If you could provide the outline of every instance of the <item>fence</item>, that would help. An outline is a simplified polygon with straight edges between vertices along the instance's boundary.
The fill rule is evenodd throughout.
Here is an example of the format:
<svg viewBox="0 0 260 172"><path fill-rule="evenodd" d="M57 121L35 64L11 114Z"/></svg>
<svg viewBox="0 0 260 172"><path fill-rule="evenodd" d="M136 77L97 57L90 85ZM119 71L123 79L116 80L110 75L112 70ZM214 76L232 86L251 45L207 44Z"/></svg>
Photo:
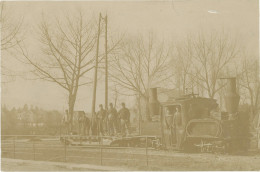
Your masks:
<svg viewBox="0 0 260 172"><path fill-rule="evenodd" d="M60 137L56 136L40 135L2 135L2 157L5 158L23 159L32 160L64 162L82 163L100 165L112 165L145 166L149 166L151 161L157 161L158 157L156 158L149 154L153 152L153 149L147 147L147 137L146 140L146 146L143 148L119 147L111 147L105 144L105 138L101 137L101 141L97 142L94 142L90 145L83 145L81 144L72 146L67 144L60 141ZM66 138L70 136L64 136Z"/></svg>

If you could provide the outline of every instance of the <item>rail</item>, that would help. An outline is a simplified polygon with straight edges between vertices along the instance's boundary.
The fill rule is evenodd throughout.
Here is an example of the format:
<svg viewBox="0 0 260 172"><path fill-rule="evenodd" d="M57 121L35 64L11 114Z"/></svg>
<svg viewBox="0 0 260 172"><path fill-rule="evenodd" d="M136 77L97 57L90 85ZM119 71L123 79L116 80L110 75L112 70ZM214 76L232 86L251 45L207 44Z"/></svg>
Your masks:
<svg viewBox="0 0 260 172"><path fill-rule="evenodd" d="M100 140L97 145L83 145L81 144L73 146L62 142L61 143L60 136L38 135L1 135L1 140L2 156L3 158L24 159L31 160L67 162L78 163L84 163L102 165L132 165L134 166L139 164L148 166L150 161L155 161L149 158L149 151L153 149L148 148L148 137L146 137L146 142L145 147L141 148L121 147L111 147L104 144L104 140L109 137L98 137ZM64 135L65 140L72 136Z"/></svg>

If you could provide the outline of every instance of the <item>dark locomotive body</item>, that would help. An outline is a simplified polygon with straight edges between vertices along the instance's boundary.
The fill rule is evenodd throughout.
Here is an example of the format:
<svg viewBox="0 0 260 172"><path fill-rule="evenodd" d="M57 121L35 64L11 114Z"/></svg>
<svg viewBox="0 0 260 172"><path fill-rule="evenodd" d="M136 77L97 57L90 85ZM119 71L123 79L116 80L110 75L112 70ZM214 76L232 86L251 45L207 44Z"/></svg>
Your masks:
<svg viewBox="0 0 260 172"><path fill-rule="evenodd" d="M156 123L160 123L161 129L161 142L164 148L171 149L189 151L214 152L229 152L246 149L247 142L246 133L245 134L247 125L244 119L245 115L238 112L239 95L236 92L236 78L229 78L228 80L225 99L226 112L221 112L215 99L199 97L199 96L192 94L177 98L171 100L160 104L157 100L157 89L151 90L151 112L155 115L160 115L160 120ZM179 120L178 124L173 124L170 128L168 122L176 120L173 116L173 120L169 120L170 116L166 113L174 114L179 113L181 117Z"/></svg>
<svg viewBox="0 0 260 172"><path fill-rule="evenodd" d="M162 141L165 147L171 149L188 150L186 151L199 150L204 152L227 151L233 149L240 138L239 134L241 129L238 124L239 124L239 114L237 113L235 117L225 112L217 112L213 111L218 108L217 107L216 101L212 99L197 97L191 95L171 102L164 103L161 107L162 111L161 113L162 125ZM181 126L177 127L175 126L172 130L166 127L165 110L167 108L174 110L177 106L180 110L181 117Z"/></svg>

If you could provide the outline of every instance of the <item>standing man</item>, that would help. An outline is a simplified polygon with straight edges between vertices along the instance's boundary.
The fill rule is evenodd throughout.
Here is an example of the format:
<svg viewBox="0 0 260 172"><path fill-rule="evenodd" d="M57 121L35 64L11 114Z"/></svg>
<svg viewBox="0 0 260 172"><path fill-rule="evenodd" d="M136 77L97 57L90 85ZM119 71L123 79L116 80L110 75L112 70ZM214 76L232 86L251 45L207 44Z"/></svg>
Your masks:
<svg viewBox="0 0 260 172"><path fill-rule="evenodd" d="M112 103L109 104L108 117L108 129L109 135L112 135L116 133L117 131L117 117L118 119L117 114L117 110L114 108Z"/></svg>
<svg viewBox="0 0 260 172"><path fill-rule="evenodd" d="M120 119L121 125L121 133L123 136L127 133L126 132L129 134L130 133L129 129L130 121L130 114L129 109L125 107L125 103L122 103L122 107L119 112Z"/></svg>
<svg viewBox="0 0 260 172"><path fill-rule="evenodd" d="M69 122L70 124L68 111L67 109L65 112L65 116L64 114L62 121L65 127L66 134L68 135L70 131L70 126Z"/></svg>
<svg viewBox="0 0 260 172"><path fill-rule="evenodd" d="M83 111L78 111L78 128L79 132L78 130L79 134L78 132L79 135L84 134L84 128L85 116L85 112Z"/></svg>
<svg viewBox="0 0 260 172"><path fill-rule="evenodd" d="M176 111L174 115L174 123L176 130L175 128L176 138L177 144L177 148L180 148L181 146L182 140L182 136L184 132L182 125L182 117L180 111L181 110L177 107L176 106Z"/></svg>
<svg viewBox="0 0 260 172"><path fill-rule="evenodd" d="M84 118L83 131L83 135L86 136L84 135L89 135L90 128L91 126L91 122L89 118L85 115Z"/></svg>
<svg viewBox="0 0 260 172"><path fill-rule="evenodd" d="M174 133L175 129L174 131L175 127L174 122L174 114L170 108L171 107L167 107L166 109L165 120L167 130L166 139L169 145L172 145L175 141L175 131Z"/></svg>
<svg viewBox="0 0 260 172"><path fill-rule="evenodd" d="M98 134L104 135L104 124L106 117L106 112L104 108L103 110L103 106L101 103L99 106L100 109L97 114L98 131Z"/></svg>
<svg viewBox="0 0 260 172"><path fill-rule="evenodd" d="M96 135L94 136L98 135L98 120L96 112L94 112L94 115L93 113L90 121L91 129L91 135Z"/></svg>

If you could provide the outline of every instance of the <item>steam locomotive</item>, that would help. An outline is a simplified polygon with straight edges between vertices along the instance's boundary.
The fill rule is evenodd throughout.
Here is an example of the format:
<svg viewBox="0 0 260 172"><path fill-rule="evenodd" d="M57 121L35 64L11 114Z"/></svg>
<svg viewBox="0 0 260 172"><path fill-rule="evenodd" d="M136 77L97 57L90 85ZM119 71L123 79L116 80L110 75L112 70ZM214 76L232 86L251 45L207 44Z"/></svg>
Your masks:
<svg viewBox="0 0 260 172"><path fill-rule="evenodd" d="M150 89L149 102L151 115L153 120L149 122L142 123L141 128L141 135L134 135L126 137L101 137L106 141L108 146L131 147L145 147L145 146L163 149L169 149L185 151L218 152L232 152L238 150L246 150L248 141L247 136L247 129L248 125L247 120L248 115L237 111L240 97L236 91L236 78L225 78L227 81L226 93L224 98L225 100L226 112L221 112L215 99L200 97L194 94L185 95L171 99L165 102L159 102L157 96L157 88ZM95 140L100 142L101 136L91 136L67 136L60 139L65 143L83 144L83 142L91 144Z"/></svg>
<svg viewBox="0 0 260 172"><path fill-rule="evenodd" d="M238 112L238 106L240 97L236 92L236 78L225 78L227 81L227 85L225 99L226 112L221 112L215 99L199 97L198 95L191 94L180 97L164 102L159 102L157 98L157 88L150 89L150 110L153 116L159 116L159 120L157 122L153 122L153 125L157 125L160 129L160 140L163 147L170 149L189 151L214 152L229 152L246 149L247 145L247 135L246 131L248 126L245 119L248 115ZM143 129L143 135L146 129Z"/></svg>

